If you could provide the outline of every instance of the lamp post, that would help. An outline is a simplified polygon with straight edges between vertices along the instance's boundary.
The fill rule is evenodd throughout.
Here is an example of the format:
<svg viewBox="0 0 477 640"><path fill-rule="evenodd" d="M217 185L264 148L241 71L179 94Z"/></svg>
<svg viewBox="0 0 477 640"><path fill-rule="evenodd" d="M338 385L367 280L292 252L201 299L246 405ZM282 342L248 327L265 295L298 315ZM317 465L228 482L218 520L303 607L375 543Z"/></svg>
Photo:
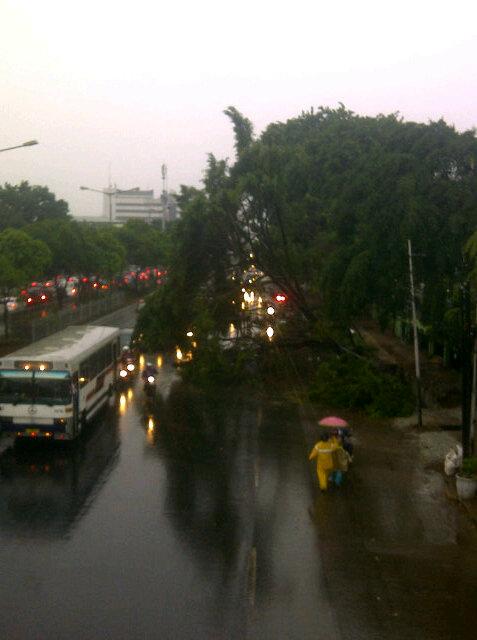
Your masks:
<svg viewBox="0 0 477 640"><path fill-rule="evenodd" d="M112 196L119 192L117 189L97 189L84 186L80 186L80 190L86 190L94 192L100 193L109 197L109 221L112 225Z"/></svg>
<svg viewBox="0 0 477 640"><path fill-rule="evenodd" d="M27 147L32 146L39 144L37 140L31 140L18 145L16 145L11 147L0 149L0 153L6 151L23 147Z"/></svg>
<svg viewBox="0 0 477 640"><path fill-rule="evenodd" d="M415 370L417 403L417 408L418 428L422 429L422 396L420 371L419 348L419 343L417 325L415 297L412 252L411 240L409 238L407 242L408 248L409 270L412 317L414 344Z"/></svg>

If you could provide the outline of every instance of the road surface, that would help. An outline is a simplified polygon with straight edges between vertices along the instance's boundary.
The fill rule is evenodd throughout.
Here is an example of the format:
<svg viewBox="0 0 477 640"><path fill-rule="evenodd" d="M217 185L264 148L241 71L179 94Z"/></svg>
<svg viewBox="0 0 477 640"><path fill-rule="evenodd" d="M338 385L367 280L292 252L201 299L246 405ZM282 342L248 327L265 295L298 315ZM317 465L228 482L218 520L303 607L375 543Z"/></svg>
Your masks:
<svg viewBox="0 0 477 640"><path fill-rule="evenodd" d="M208 400L180 383L175 369L165 357L161 360L156 400L147 400L138 381L118 395L73 447L34 446L12 447L5 441L0 442L0 637L10 640L140 639L367 640L408 638L440 640L475 638L477 581L474 533L462 523L463 515L443 499L436 472L429 483L414 470L409 442L364 426L350 479L340 492L318 495L307 458L309 433L300 420L297 407L272 397L256 398L229 392ZM132 307L101 320L124 328L133 326L135 313Z"/></svg>

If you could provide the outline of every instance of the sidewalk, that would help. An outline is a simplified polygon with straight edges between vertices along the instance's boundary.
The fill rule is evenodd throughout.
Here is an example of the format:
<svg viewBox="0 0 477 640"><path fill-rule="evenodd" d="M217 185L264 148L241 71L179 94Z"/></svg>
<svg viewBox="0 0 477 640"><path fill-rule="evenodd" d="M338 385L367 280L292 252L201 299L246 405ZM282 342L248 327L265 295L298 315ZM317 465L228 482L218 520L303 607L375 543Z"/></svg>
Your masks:
<svg viewBox="0 0 477 640"><path fill-rule="evenodd" d="M420 434L417 428L417 415L394 419L391 423L392 427L411 434L417 439L420 456L424 469L428 466L439 470L446 482L445 493L448 499L459 502L469 515L473 522L477 525L477 497L468 501L460 501L455 490L455 479L444 475L444 458L448 451L456 442L460 442L460 431L455 429L461 425L461 406L448 407L439 407L440 401L459 396L460 382L458 373L454 370L444 368L438 359L428 357L426 353L420 352L421 361L423 390L427 401L431 406L423 409L422 414L423 429ZM363 339L375 352L376 357L384 363L399 366L411 379L414 375L414 358L413 345L405 343L388 331L384 333L377 331L375 324L371 322L359 329Z"/></svg>
<svg viewBox="0 0 477 640"><path fill-rule="evenodd" d="M458 502L467 512L470 518L473 522L477 528L477 496L470 500L459 500L456 490L455 483L455 478L446 478L446 495L450 500Z"/></svg>
<svg viewBox="0 0 477 640"><path fill-rule="evenodd" d="M454 476L450 477L446 476L444 470L444 459L449 450L457 443L461 442L461 432L457 430L443 430L442 427L460 425L460 407L453 409L446 409L423 412L423 429L420 433L415 425L415 415L409 419L395 419L392 424L393 428L406 431L418 442L419 455L423 470L432 468L439 472L445 480L444 493L448 499L459 504L467 513L477 527L477 496L470 500L460 500L457 495Z"/></svg>
<svg viewBox="0 0 477 640"><path fill-rule="evenodd" d="M425 409L422 414L423 430L419 432L417 426L417 415L401 418L396 418L387 422L382 428L397 433L402 433L405 438L414 441L417 453L416 462L424 480L426 471L430 470L441 475L443 480L443 492L446 498L462 507L477 527L477 496L470 500L460 500L457 495L455 484L455 477L447 477L444 472L444 459L450 448L460 441L460 431L451 429L460 425L461 419L459 406L447 409ZM307 445L310 451L316 441L319 433L314 416L316 409L302 407L302 418ZM343 416L348 418L351 425L356 425L353 438L358 448L366 443L363 439L364 434L359 428L359 421L368 418L361 416L357 417L358 422L351 416ZM441 427L451 427L445 430Z"/></svg>
<svg viewBox="0 0 477 640"><path fill-rule="evenodd" d="M454 479L448 479L444 474L443 461L448 449L459 438L459 432L439 429L440 419L447 426L450 413L426 413L423 430L418 434L412 420L395 423L391 420L373 419L361 414L343 411L338 413L351 424L355 449L354 460L339 490L333 486L324 494L315 489L314 517L331 597L339 609L351 615L339 619L344 640L378 639L397 640L404 638L443 640L474 638L477 619L475 604L475 587L477 579L477 502L463 503L456 500ZM320 418L335 413L331 407L302 406L300 415L308 454L322 431L317 423ZM308 470L315 484L315 464L309 463ZM357 633L362 627L370 632Z"/></svg>

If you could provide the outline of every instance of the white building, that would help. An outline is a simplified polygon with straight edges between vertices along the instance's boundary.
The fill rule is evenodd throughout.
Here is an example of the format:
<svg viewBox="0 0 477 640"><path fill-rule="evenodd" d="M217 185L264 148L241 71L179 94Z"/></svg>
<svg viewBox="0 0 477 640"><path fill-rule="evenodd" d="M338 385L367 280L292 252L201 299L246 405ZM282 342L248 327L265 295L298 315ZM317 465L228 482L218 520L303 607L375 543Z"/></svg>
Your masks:
<svg viewBox="0 0 477 640"><path fill-rule="evenodd" d="M154 190L142 190L136 188L128 190L111 189L110 194L105 189L105 194L103 197L103 217L112 220L113 223L119 224L127 222L129 220L140 220L149 223L154 223L164 228L166 223L177 218L177 207L174 199L168 194L163 193L160 198L154 198Z"/></svg>
<svg viewBox="0 0 477 640"><path fill-rule="evenodd" d="M112 187L103 190L103 215L99 217L87 216L75 216L78 220L103 224L112 223L116 225L121 225L130 220L138 220L159 226L164 229L167 223L178 218L178 210L175 198L167 192L163 192L160 198L154 198L154 190L142 190L138 188L127 190L122 190Z"/></svg>

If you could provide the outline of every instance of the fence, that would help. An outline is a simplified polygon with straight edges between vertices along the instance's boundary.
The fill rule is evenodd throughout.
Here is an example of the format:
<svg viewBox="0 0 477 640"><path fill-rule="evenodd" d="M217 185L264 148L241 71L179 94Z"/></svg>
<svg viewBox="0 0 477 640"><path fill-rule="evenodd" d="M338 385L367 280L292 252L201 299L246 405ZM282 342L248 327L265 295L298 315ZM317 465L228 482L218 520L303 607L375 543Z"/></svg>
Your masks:
<svg viewBox="0 0 477 640"><path fill-rule="evenodd" d="M67 326L86 323L116 310L126 305L128 300L128 295L124 292L118 292L107 295L102 299L85 302L71 308L53 311L48 311L48 315L41 317L28 318L25 314L11 322L10 331L12 337L33 342L39 339L61 330Z"/></svg>

